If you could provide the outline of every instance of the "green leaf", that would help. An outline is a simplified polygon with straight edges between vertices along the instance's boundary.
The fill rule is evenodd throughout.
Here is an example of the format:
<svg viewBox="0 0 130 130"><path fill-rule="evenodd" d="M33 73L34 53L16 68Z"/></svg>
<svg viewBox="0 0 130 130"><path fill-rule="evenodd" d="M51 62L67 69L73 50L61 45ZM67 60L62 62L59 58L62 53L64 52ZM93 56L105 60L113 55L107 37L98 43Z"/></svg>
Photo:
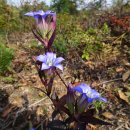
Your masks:
<svg viewBox="0 0 130 130"><path fill-rule="evenodd" d="M1 43L0 44L0 73L2 74L6 71L7 71L9 67L14 56L14 54L13 49L11 49L7 47Z"/></svg>
<svg viewBox="0 0 130 130"><path fill-rule="evenodd" d="M130 96L130 92L126 92L126 95L129 96Z"/></svg>
<svg viewBox="0 0 130 130"><path fill-rule="evenodd" d="M128 97L128 101L130 102L130 97Z"/></svg>
<svg viewBox="0 0 130 130"><path fill-rule="evenodd" d="M128 52L129 56L130 54L130 49Z"/></svg>

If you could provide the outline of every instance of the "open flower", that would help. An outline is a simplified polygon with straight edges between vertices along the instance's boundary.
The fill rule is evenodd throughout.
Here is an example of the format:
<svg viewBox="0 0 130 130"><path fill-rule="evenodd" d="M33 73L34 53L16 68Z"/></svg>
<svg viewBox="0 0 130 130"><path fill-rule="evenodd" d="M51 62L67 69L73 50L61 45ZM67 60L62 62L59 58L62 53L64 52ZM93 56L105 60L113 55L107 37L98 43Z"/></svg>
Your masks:
<svg viewBox="0 0 130 130"><path fill-rule="evenodd" d="M39 41L43 43L46 48L49 48L52 44L54 40L55 35L56 21L56 13L52 11L49 10L45 12L41 10L34 12L29 12L25 14L25 16L29 16L34 17L34 18L36 22L36 30L33 30L33 32L35 36Z"/></svg>
<svg viewBox="0 0 130 130"><path fill-rule="evenodd" d="M78 92L84 95L85 98L87 99L88 103L91 103L95 100L101 100L105 102L107 102L107 100L105 98L101 97L101 95L95 90L90 88L87 84L83 83L71 89Z"/></svg>
<svg viewBox="0 0 130 130"><path fill-rule="evenodd" d="M63 67L60 63L65 59L61 57L56 58L56 54L52 52L48 52L44 55L40 55L36 58L38 62L39 61L42 62L41 70L44 70L53 68L57 68L63 71Z"/></svg>

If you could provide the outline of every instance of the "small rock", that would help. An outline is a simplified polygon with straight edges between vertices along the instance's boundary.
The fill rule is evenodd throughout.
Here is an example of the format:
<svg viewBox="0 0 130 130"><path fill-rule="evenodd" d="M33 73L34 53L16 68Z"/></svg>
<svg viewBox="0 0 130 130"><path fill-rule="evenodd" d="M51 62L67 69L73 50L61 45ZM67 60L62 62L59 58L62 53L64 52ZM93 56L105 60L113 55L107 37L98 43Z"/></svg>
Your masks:
<svg viewBox="0 0 130 130"><path fill-rule="evenodd" d="M129 78L130 74L130 70L124 73L122 78L124 82Z"/></svg>
<svg viewBox="0 0 130 130"><path fill-rule="evenodd" d="M80 80L76 78L75 81L76 82L80 82Z"/></svg>
<svg viewBox="0 0 130 130"><path fill-rule="evenodd" d="M36 113L38 116L43 115L44 112L42 107L39 106L37 109Z"/></svg>
<svg viewBox="0 0 130 130"><path fill-rule="evenodd" d="M130 67L130 63L126 63L124 64L128 67Z"/></svg>
<svg viewBox="0 0 130 130"><path fill-rule="evenodd" d="M108 119L112 119L114 116L112 113L108 112L105 112L101 115Z"/></svg>
<svg viewBox="0 0 130 130"><path fill-rule="evenodd" d="M122 67L118 67L117 69L116 67L116 72L118 72L119 73L124 71L124 68Z"/></svg>
<svg viewBox="0 0 130 130"><path fill-rule="evenodd" d="M22 107L23 105L23 99L20 97L16 97L13 99L16 99L12 101L12 104L18 107Z"/></svg>

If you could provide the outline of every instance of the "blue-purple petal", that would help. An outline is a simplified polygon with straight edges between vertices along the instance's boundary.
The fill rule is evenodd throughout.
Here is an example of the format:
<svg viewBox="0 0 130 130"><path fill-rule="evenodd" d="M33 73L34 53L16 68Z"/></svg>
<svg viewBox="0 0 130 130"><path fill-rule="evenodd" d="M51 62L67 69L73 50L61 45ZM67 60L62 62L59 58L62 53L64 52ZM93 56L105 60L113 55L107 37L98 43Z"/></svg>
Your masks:
<svg viewBox="0 0 130 130"><path fill-rule="evenodd" d="M77 91L80 93L85 93L85 94L91 91L91 89L87 84L83 83L79 85L72 89L76 89L74 90Z"/></svg>
<svg viewBox="0 0 130 130"><path fill-rule="evenodd" d="M102 102L107 102L107 99L105 98L101 97L98 99L104 101Z"/></svg>
<svg viewBox="0 0 130 130"><path fill-rule="evenodd" d="M46 16L51 15L51 16L55 16L56 14L56 13L50 10L49 10L47 11L46 11L43 17L46 18Z"/></svg>
<svg viewBox="0 0 130 130"><path fill-rule="evenodd" d="M56 65L63 61L65 59L61 57L60 57L56 58L56 59L54 63L54 65Z"/></svg>
<svg viewBox="0 0 130 130"><path fill-rule="evenodd" d="M52 52L48 52L46 53L47 59L52 60L56 58L56 54Z"/></svg>
<svg viewBox="0 0 130 130"><path fill-rule="evenodd" d="M44 13L47 14L55 15L56 13L54 11L48 10Z"/></svg>
<svg viewBox="0 0 130 130"><path fill-rule="evenodd" d="M43 16L45 14L42 10L38 10L40 11L32 12L32 11L25 14L23 15L27 16L31 16L34 17L39 15Z"/></svg>
<svg viewBox="0 0 130 130"><path fill-rule="evenodd" d="M42 65L41 70L45 70L50 68L50 66L46 65L48 64L42 63Z"/></svg>
<svg viewBox="0 0 130 130"><path fill-rule="evenodd" d="M63 71L63 66L61 64L57 64L57 65L54 66L62 71Z"/></svg>
<svg viewBox="0 0 130 130"><path fill-rule="evenodd" d="M44 55L40 55L38 56L37 56L36 60L42 62L46 62L46 56Z"/></svg>
<svg viewBox="0 0 130 130"><path fill-rule="evenodd" d="M92 103L94 99L87 97L87 99L88 103Z"/></svg>
<svg viewBox="0 0 130 130"><path fill-rule="evenodd" d="M46 13L44 11L40 10L35 12L34 11L34 15L40 15L42 16Z"/></svg>
<svg viewBox="0 0 130 130"><path fill-rule="evenodd" d="M71 89L73 90L83 94L83 91L80 85L78 86L77 86Z"/></svg>
<svg viewBox="0 0 130 130"><path fill-rule="evenodd" d="M91 88L91 93L93 98L99 98L100 96L100 95L96 90L92 89Z"/></svg>
<svg viewBox="0 0 130 130"><path fill-rule="evenodd" d="M83 83L80 85L83 91L83 93L90 93L91 91L91 90L90 86L84 83Z"/></svg>
<svg viewBox="0 0 130 130"><path fill-rule="evenodd" d="M29 12L23 15L27 16L31 16L34 17L34 12L30 11L32 12Z"/></svg>

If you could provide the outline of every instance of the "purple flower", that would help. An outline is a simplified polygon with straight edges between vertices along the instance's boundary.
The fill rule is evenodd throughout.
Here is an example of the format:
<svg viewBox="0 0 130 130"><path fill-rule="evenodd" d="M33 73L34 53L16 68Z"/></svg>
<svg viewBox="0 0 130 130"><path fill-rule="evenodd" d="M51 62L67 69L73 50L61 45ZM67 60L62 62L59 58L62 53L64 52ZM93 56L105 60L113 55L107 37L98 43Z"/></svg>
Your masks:
<svg viewBox="0 0 130 130"><path fill-rule="evenodd" d="M49 10L45 12L41 10L33 12L32 11L25 14L27 16L31 16L35 18L36 19L40 16L42 16L44 18L48 15L53 15L51 16L56 15L53 11Z"/></svg>
<svg viewBox="0 0 130 130"><path fill-rule="evenodd" d="M54 40L55 35L56 21L56 13L52 11L49 10L45 12L41 10L34 12L29 12L25 14L25 16L29 16L34 17L34 18L36 22L36 28L35 32L33 29L33 32L35 36L39 41L43 43L46 48L49 48L52 44Z"/></svg>
<svg viewBox="0 0 130 130"><path fill-rule="evenodd" d="M52 52L48 52L44 55L40 55L36 58L38 62L39 61L42 62L41 70L43 70L50 69L55 67L63 71L63 67L60 63L65 59L61 57L56 58L56 54Z"/></svg>
<svg viewBox="0 0 130 130"><path fill-rule="evenodd" d="M33 128L31 128L31 130L36 130Z"/></svg>
<svg viewBox="0 0 130 130"><path fill-rule="evenodd" d="M83 83L71 89L78 92L84 95L86 98L88 102L89 103L91 103L95 100L103 100L101 101L107 102L107 100L105 98L101 97L101 95L95 90L90 88L87 84Z"/></svg>

